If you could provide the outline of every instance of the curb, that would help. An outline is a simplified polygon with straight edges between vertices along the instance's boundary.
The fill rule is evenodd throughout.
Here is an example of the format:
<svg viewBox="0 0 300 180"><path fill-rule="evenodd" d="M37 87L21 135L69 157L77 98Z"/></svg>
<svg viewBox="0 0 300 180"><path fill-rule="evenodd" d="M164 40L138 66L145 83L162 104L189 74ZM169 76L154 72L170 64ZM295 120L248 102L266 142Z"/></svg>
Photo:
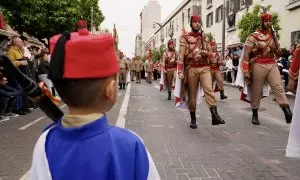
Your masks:
<svg viewBox="0 0 300 180"><path fill-rule="evenodd" d="M287 93L285 93L287 97L287 98L291 99L295 99L296 95L289 92ZM238 90L238 87L236 86L231 85L231 83L224 82L224 85L230 87L237 88ZM271 94L273 94L271 90L270 93Z"/></svg>

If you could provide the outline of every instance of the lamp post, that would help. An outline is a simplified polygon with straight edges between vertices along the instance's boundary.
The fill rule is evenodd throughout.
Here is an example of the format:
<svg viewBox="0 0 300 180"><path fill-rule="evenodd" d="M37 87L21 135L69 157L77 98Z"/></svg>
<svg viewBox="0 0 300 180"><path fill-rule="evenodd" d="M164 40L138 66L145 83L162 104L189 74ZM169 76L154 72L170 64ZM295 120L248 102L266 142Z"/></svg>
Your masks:
<svg viewBox="0 0 300 180"><path fill-rule="evenodd" d="M174 28L172 20L170 23L169 33L168 31L170 39L172 40L174 35Z"/></svg>
<svg viewBox="0 0 300 180"><path fill-rule="evenodd" d="M223 61L225 58L225 30L226 26L225 21L226 17L225 19L226 13L225 14L226 8L226 4L225 0L223 0L223 10L222 14L223 14L222 31L222 51Z"/></svg>
<svg viewBox="0 0 300 180"><path fill-rule="evenodd" d="M164 37L162 32L163 26L162 24L157 22L153 22L154 24L154 28L155 26L155 24L159 26L160 33L161 39L161 49L163 47Z"/></svg>

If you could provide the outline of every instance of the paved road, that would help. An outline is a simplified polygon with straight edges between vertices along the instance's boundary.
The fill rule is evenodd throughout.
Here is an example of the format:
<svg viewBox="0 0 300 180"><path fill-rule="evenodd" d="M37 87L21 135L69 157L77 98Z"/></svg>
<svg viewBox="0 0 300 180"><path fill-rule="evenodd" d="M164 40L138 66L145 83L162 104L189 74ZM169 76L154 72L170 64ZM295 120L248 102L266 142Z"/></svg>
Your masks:
<svg viewBox="0 0 300 180"><path fill-rule="evenodd" d="M198 130L193 130L188 127L189 115L189 111L180 111L174 108L174 103L166 100L166 92L162 93L158 93L158 85L134 85L131 91L131 98L129 104L128 114L126 118L126 126L141 135L153 157L158 168L161 178L165 180L210 180L214 179L219 180L223 179L227 180L234 179L239 180L246 179L252 180L256 179L285 180L291 179L295 180L300 179L300 160L289 159L285 158L285 149L288 137L289 125L285 124L283 114L276 104L272 101L272 97L263 100L262 107L260 114L261 122L262 126L253 126L250 121L251 117L251 113L248 104L239 101L237 88L227 87L226 90L231 99L225 101L219 102L219 112L226 121L225 125L212 127L210 115L209 111L205 104L201 104L198 110L197 114L199 126ZM292 99L290 104L294 104Z"/></svg>
<svg viewBox="0 0 300 180"><path fill-rule="evenodd" d="M50 119L46 118L44 114L40 110L36 110L28 115L13 118L9 121L4 122L0 122L0 158L1 156L0 165L0 180L26 180L27 176L26 174L29 169L31 165L31 159L34 146L43 129L48 125L52 123ZM125 91L120 91L118 101L114 108L107 114L110 124L115 124L118 116L119 110L123 101ZM64 112L68 112L66 106L60 106Z"/></svg>
<svg viewBox="0 0 300 180"><path fill-rule="evenodd" d="M199 126L198 130L193 130L188 127L189 111L179 110L174 107L174 101L166 101L166 92L159 93L157 84L148 85L144 82L140 85L132 83L126 117L126 127L138 133L144 140L158 168L162 180L191 180L238 179L269 179L300 180L300 160L284 158L285 149L288 136L289 126L284 123L283 114L276 104L272 101L272 97L263 100L260 116L262 126L251 126L251 113L248 104L238 101L237 88L227 87L226 92L232 98L225 101L219 101L219 112L226 121L225 125L212 127L209 111L205 104L199 105L197 115ZM30 169L32 151L33 147L43 128L52 121L45 118L40 120L44 115L38 110L28 115L16 118L9 121L0 123L0 154L1 158L0 165L0 180L18 180ZM118 103L108 115L111 124L115 124L124 98L124 92L121 90ZM37 122L28 127L24 126L33 122ZM293 99L289 99L293 106ZM64 111L68 110L63 106ZM18 130L23 126L23 130Z"/></svg>

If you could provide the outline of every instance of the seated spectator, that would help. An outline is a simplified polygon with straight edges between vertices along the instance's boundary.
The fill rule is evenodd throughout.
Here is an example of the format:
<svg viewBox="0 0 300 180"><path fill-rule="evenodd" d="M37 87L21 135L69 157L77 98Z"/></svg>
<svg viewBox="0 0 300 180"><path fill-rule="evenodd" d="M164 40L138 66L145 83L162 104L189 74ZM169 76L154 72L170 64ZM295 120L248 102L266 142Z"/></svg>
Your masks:
<svg viewBox="0 0 300 180"><path fill-rule="evenodd" d="M0 120L9 120L9 117L16 117L19 115L12 112L16 103L16 96L21 93L17 90L7 85L7 80L1 73L0 78Z"/></svg>

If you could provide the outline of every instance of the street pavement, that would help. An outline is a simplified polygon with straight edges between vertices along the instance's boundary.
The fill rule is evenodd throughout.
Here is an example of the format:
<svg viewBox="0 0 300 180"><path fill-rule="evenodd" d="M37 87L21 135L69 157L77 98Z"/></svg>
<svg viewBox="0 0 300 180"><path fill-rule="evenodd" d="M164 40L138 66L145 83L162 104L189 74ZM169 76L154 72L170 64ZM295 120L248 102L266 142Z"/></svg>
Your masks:
<svg viewBox="0 0 300 180"><path fill-rule="evenodd" d="M224 101L219 101L219 94L215 94L218 98L218 107L219 113L226 121L226 125L211 126L210 112L205 103L200 104L197 111L198 129L194 130L189 128L189 111L176 109L174 101L167 101L167 92L159 92L159 85L157 81L150 85L143 80L142 84L131 83L128 106L126 102L125 91L120 91L117 104L108 114L110 124L115 124L119 118L120 109L125 115L125 126L139 134L143 139L154 160L162 180L228 180L232 179L241 180L263 179L278 180L300 180L300 160L285 158L285 152L286 144L288 139L289 125L285 124L284 116L281 110L270 97L263 99L259 114L261 121L261 126L252 126L251 121L251 110L248 104L240 101L238 89L231 87L226 87L225 92L230 98ZM5 122L0 122L0 154L1 158L0 165L0 180L26 180L28 171L30 167L33 148L41 132L51 122L39 109L28 115L17 117ZM292 108L294 104L294 98L289 98ZM66 112L67 108L63 106L62 109Z"/></svg>
<svg viewBox="0 0 300 180"><path fill-rule="evenodd" d="M195 130L189 129L189 112L184 110L179 110L174 107L174 101L167 101L167 92L159 93L158 87L158 83L151 85L145 84L132 86L128 112L126 119L126 127L138 133L144 140L155 162L160 174L161 178L165 180L222 180L220 179L228 180L233 179L240 180L245 179L250 180L255 179L262 180L266 179L275 180L295 180L300 179L300 160L291 159L285 158L285 150L288 137L289 125L286 125L283 114L271 97L267 98L262 101L262 106L260 112L261 126L253 126L251 123L251 111L249 104L239 101L239 93L236 88L228 87L225 90L230 99L223 101L219 101L218 105L219 113L226 121L226 125L211 126L211 119L209 110L205 103L200 104L198 108L197 115L199 128ZM289 99L292 105L294 104L293 99Z"/></svg>
<svg viewBox="0 0 300 180"><path fill-rule="evenodd" d="M40 110L34 110L34 112L24 116L20 116L16 118L12 118L8 121L0 122L0 158L1 156L0 165L0 180L28 180L28 170L30 169L33 149L37 140L45 127L46 127L53 122L45 116ZM109 123L114 125L116 122L120 108L122 104L125 93L123 89L122 91L119 91L119 100L111 111L107 113L109 119ZM61 108L64 112L68 111L67 107L63 104Z"/></svg>

